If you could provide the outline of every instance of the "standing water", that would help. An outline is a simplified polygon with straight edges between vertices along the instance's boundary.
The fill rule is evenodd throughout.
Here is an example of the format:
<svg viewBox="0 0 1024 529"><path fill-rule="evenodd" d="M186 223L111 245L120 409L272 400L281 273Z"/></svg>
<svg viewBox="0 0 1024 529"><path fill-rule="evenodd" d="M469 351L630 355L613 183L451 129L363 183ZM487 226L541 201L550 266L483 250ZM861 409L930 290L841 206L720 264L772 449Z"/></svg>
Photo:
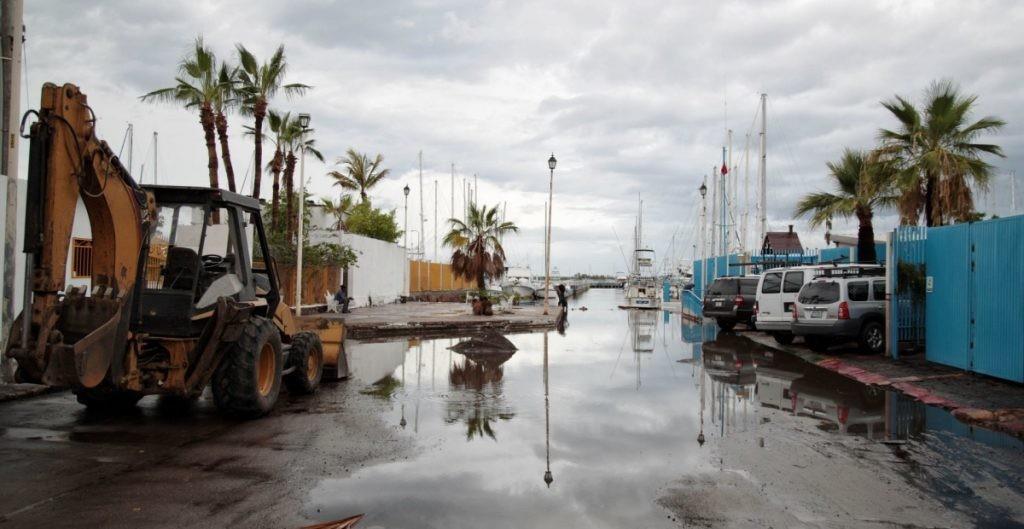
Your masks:
<svg viewBox="0 0 1024 529"><path fill-rule="evenodd" d="M414 440L415 449L404 458L363 468L346 478L323 480L313 491L306 509L321 520L367 512L363 527L641 527L794 525L798 523L875 526L871 520L905 524L1006 526L1022 522L1022 445L1019 440L963 425L944 412L858 383L732 334L716 335L714 327L693 325L666 311L620 311L621 291L592 290L573 302L565 331L509 335L516 352L452 351L459 338L347 344L354 382L365 386L363 392L391 403L384 420Z"/></svg>

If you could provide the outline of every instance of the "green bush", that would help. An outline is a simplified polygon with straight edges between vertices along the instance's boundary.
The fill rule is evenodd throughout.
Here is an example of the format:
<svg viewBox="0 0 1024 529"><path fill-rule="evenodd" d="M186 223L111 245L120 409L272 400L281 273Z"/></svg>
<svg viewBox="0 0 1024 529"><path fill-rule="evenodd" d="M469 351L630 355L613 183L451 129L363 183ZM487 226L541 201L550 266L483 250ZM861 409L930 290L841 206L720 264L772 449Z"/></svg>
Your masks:
<svg viewBox="0 0 1024 529"><path fill-rule="evenodd" d="M368 237L393 243L397 242L404 232L398 228L395 218L395 210L385 212L378 208L374 208L368 201L354 206L346 222L349 233L363 235Z"/></svg>

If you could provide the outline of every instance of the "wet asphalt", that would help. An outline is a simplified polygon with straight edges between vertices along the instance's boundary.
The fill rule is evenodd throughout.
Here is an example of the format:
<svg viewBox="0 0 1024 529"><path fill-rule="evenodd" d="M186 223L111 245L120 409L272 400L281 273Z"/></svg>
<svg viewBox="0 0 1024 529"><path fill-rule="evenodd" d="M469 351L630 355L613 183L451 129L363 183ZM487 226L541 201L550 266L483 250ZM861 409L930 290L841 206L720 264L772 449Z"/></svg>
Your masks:
<svg viewBox="0 0 1024 529"><path fill-rule="evenodd" d="M167 409L150 396L131 414L105 415L86 412L67 392L0 404L0 527L296 527L366 512L362 527L1010 527L1024 524L1024 446L1019 439L962 424L943 411L853 381L737 336L690 324L669 313L616 310L618 291L592 290L573 302L565 331L508 336L517 351L451 351L458 339L347 343L352 380L326 385L313 397L283 397L274 413L260 421L236 422L220 417L207 397L189 411Z"/></svg>

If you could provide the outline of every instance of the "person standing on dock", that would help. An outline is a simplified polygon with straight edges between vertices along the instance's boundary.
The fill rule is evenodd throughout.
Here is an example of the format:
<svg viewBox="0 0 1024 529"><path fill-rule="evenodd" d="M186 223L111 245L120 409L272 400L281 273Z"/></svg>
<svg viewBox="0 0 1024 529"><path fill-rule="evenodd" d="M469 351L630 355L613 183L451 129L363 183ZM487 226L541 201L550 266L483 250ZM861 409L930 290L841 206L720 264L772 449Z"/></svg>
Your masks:
<svg viewBox="0 0 1024 529"><path fill-rule="evenodd" d="M344 283L342 283L339 288L335 295L335 299L341 308L341 313L350 313L348 307L350 299L347 293L347 289Z"/></svg>
<svg viewBox="0 0 1024 529"><path fill-rule="evenodd" d="M558 306L562 311L567 313L568 308L567 305L566 292L566 288L564 284L560 284L556 287L556 291L558 298Z"/></svg>

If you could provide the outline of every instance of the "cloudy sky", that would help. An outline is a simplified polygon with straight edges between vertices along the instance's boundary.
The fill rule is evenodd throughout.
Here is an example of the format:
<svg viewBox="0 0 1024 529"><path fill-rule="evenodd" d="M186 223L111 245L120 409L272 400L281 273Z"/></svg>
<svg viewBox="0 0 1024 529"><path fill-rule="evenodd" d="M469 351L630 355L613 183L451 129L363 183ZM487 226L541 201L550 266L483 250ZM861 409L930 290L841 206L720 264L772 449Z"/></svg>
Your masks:
<svg viewBox="0 0 1024 529"><path fill-rule="evenodd" d="M197 116L175 107L139 103L138 95L173 83L176 64L199 34L227 60L239 41L263 57L283 42L291 68L287 79L316 87L304 98L274 100L273 108L312 113L317 140L330 163L307 163L311 192L325 196L338 193L325 174L347 147L383 155L393 175L373 192L375 204L402 210L402 186L410 184L409 228L419 230L418 151L423 152L426 255L433 256L434 180L438 182L438 218L448 218L451 207L451 163L456 165L456 212L461 211L462 180L478 174L480 203L507 204L507 216L523 229L507 246L511 261L542 270L543 208L548 184L547 157L556 154L553 260L563 273L624 271L623 252L629 253L638 197L644 200L644 239L663 256L690 257L696 236L700 180L720 161L727 129L733 129L733 173L743 175L745 134L751 133L751 182L756 172L759 93L768 93L768 225L775 230L795 222L808 248L822 246L823 238L792 219L793 206L802 193L827 187L823 163L838 156L844 146L871 148L878 128L893 124L878 102L897 93L917 97L932 79L949 77L979 96L978 113L1002 116L1009 124L993 141L1002 145L1008 158L993 161L1001 173L990 196L979 198L980 209L1006 214L1010 209L1010 171L1024 169L1024 76L1018 62L1024 54L1024 5L1012 1L690 2L513 1L427 0L405 2L259 1L94 1L33 0L26 3L27 104L35 108L42 82L73 82L83 87L99 117L99 135L118 149L128 123L135 127L134 173L148 183L153 178L151 132L158 131L160 183L206 184L205 149ZM231 116L232 150L236 173L251 172L252 145L238 135L245 118ZM881 212L875 233L891 228L894 218ZM855 225L838 223L836 233L855 233Z"/></svg>

